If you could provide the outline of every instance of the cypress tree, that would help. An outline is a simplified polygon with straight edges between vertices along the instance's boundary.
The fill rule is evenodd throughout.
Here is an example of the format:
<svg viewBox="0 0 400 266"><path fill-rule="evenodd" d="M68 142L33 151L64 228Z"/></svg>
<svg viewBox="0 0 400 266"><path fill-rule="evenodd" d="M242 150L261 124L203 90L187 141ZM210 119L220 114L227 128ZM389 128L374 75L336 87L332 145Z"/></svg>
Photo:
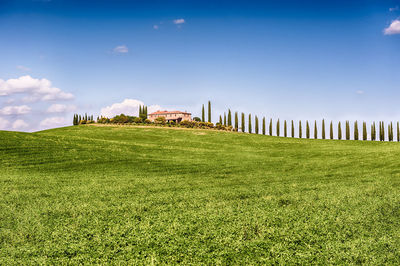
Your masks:
<svg viewBox="0 0 400 266"><path fill-rule="evenodd" d="M295 131L294 127L294 123L292 119L291 121L291 137L294 138L295 136L295 132L293 131Z"/></svg>
<svg viewBox="0 0 400 266"><path fill-rule="evenodd" d="M342 138L342 133L340 120L338 123L338 139L341 140Z"/></svg>
<svg viewBox="0 0 400 266"><path fill-rule="evenodd" d="M354 123L354 140L358 140L359 138L358 126L358 122L356 120Z"/></svg>
<svg viewBox="0 0 400 266"><path fill-rule="evenodd" d="M382 141L385 141L385 134L384 123L382 120Z"/></svg>
<svg viewBox="0 0 400 266"><path fill-rule="evenodd" d="M147 107L146 105L145 110L145 114L146 120L148 115Z"/></svg>
<svg viewBox="0 0 400 266"><path fill-rule="evenodd" d="M141 117L142 113L142 107L143 106L139 105L139 117Z"/></svg>
<svg viewBox="0 0 400 266"><path fill-rule="evenodd" d="M219 124L222 125L222 116L220 114L219 119Z"/></svg>
<svg viewBox="0 0 400 266"><path fill-rule="evenodd" d="M390 122L390 137L389 141L393 141L393 124L394 123Z"/></svg>
<svg viewBox="0 0 400 266"><path fill-rule="evenodd" d="M330 139L332 140L334 138L333 127L333 123L331 120L330 125Z"/></svg>
<svg viewBox="0 0 400 266"><path fill-rule="evenodd" d="M270 119L269 128L269 135L272 136L273 135L272 128L272 118Z"/></svg>
<svg viewBox="0 0 400 266"><path fill-rule="evenodd" d="M248 129L249 133L252 133L252 129L251 118L251 114L249 114L248 123Z"/></svg>
<svg viewBox="0 0 400 266"><path fill-rule="evenodd" d="M278 118L277 123L276 130L276 134L279 138L280 134L280 123Z"/></svg>
<svg viewBox="0 0 400 266"><path fill-rule="evenodd" d="M227 123L226 114L224 111L224 124L222 125L227 126Z"/></svg>
<svg viewBox="0 0 400 266"><path fill-rule="evenodd" d="M306 120L306 138L309 139L310 137L310 129L308 120Z"/></svg>
<svg viewBox="0 0 400 266"><path fill-rule="evenodd" d="M73 125L76 125L76 114L74 114L73 119Z"/></svg>
<svg viewBox="0 0 400 266"><path fill-rule="evenodd" d="M235 112L235 130L237 133L239 126L238 112Z"/></svg>
<svg viewBox="0 0 400 266"><path fill-rule="evenodd" d="M325 139L325 122L323 118L322 123L322 139Z"/></svg>
<svg viewBox="0 0 400 266"><path fill-rule="evenodd" d="M231 111L232 110L228 109L228 126L232 126L232 122Z"/></svg>
<svg viewBox="0 0 400 266"><path fill-rule="evenodd" d="M287 122L288 121L284 120L284 137L287 137Z"/></svg>
<svg viewBox="0 0 400 266"><path fill-rule="evenodd" d="M263 117L262 124L262 134L265 135L266 135L266 119L267 118Z"/></svg>
<svg viewBox="0 0 400 266"><path fill-rule="evenodd" d="M79 119L78 124L82 121L82 119L81 114L80 116L79 114L79 118L78 121Z"/></svg>
<svg viewBox="0 0 400 266"><path fill-rule="evenodd" d="M299 138L302 138L302 128L301 121L299 121Z"/></svg>
<svg viewBox="0 0 400 266"><path fill-rule="evenodd" d="M318 137L317 127L317 123L315 119L314 128L314 139L317 139Z"/></svg>
<svg viewBox="0 0 400 266"><path fill-rule="evenodd" d="M399 122L397 122L397 142L399 142L400 140L400 129Z"/></svg>
<svg viewBox="0 0 400 266"><path fill-rule="evenodd" d="M258 118L259 117L255 116L255 133L258 134L259 132L259 123Z"/></svg>
<svg viewBox="0 0 400 266"><path fill-rule="evenodd" d="M242 111L241 116L241 128L242 132L245 132L245 115Z"/></svg>
<svg viewBox="0 0 400 266"><path fill-rule="evenodd" d="M202 122L205 122L205 112L204 103L202 106Z"/></svg>
<svg viewBox="0 0 400 266"><path fill-rule="evenodd" d="M363 140L366 141L367 139L367 126L365 120L363 123Z"/></svg>
<svg viewBox="0 0 400 266"><path fill-rule="evenodd" d="M211 117L211 103L212 102L208 101L208 121L210 124L212 120Z"/></svg>
<svg viewBox="0 0 400 266"><path fill-rule="evenodd" d="M374 121L371 125L371 141L374 141L375 139L375 132L376 134L375 127L375 123Z"/></svg>
<svg viewBox="0 0 400 266"><path fill-rule="evenodd" d="M350 126L349 121L346 121L346 140L350 140Z"/></svg>

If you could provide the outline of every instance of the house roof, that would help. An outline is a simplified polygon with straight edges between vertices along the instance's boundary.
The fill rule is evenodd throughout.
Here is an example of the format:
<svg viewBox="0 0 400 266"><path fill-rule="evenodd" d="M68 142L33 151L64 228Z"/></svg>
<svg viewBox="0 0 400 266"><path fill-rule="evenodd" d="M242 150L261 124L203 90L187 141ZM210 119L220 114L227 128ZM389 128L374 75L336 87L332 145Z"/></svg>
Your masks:
<svg viewBox="0 0 400 266"><path fill-rule="evenodd" d="M168 110L162 111L158 110L158 111L148 114L150 115L165 114L188 114L190 115L191 113L179 111L166 111Z"/></svg>

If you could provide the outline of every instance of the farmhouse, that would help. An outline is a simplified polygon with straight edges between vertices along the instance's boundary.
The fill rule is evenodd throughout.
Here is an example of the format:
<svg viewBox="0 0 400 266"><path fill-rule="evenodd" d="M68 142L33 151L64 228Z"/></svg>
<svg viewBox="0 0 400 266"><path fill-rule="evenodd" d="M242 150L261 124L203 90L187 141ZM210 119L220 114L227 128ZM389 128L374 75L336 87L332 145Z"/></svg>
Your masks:
<svg viewBox="0 0 400 266"><path fill-rule="evenodd" d="M179 111L159 111L161 110L148 114L148 119L154 122L155 119L159 117L165 117L166 121L168 122L172 121L176 122L180 122L184 120L192 121L191 120L191 113Z"/></svg>

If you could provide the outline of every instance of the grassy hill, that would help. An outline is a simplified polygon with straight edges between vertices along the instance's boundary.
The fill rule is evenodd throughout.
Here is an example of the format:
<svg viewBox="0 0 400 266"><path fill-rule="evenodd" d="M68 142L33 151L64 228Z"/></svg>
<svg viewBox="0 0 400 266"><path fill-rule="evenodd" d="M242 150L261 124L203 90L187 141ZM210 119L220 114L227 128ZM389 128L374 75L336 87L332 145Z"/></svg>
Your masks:
<svg viewBox="0 0 400 266"><path fill-rule="evenodd" d="M74 263L83 262L100 263L128 261L132 263L205 263L218 264L293 263L337 263L400 264L400 144L356 141L305 140L213 131L159 128L78 126L32 133L0 132L0 264L23 263Z"/></svg>

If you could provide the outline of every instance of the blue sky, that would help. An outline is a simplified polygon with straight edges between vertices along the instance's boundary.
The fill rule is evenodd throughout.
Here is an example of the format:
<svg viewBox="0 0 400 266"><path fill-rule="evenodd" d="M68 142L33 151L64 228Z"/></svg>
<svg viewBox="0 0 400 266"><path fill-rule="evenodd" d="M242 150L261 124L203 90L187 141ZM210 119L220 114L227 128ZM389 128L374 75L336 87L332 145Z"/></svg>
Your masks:
<svg viewBox="0 0 400 266"><path fill-rule="evenodd" d="M0 129L30 131L72 124L72 113L111 114L122 110L134 114L137 102L142 102L154 108L186 110L200 116L201 105L209 100L213 103L213 119L228 109L271 118L312 120L324 118L330 120L400 120L400 111L397 107L400 96L400 1L128 1L0 0Z"/></svg>

